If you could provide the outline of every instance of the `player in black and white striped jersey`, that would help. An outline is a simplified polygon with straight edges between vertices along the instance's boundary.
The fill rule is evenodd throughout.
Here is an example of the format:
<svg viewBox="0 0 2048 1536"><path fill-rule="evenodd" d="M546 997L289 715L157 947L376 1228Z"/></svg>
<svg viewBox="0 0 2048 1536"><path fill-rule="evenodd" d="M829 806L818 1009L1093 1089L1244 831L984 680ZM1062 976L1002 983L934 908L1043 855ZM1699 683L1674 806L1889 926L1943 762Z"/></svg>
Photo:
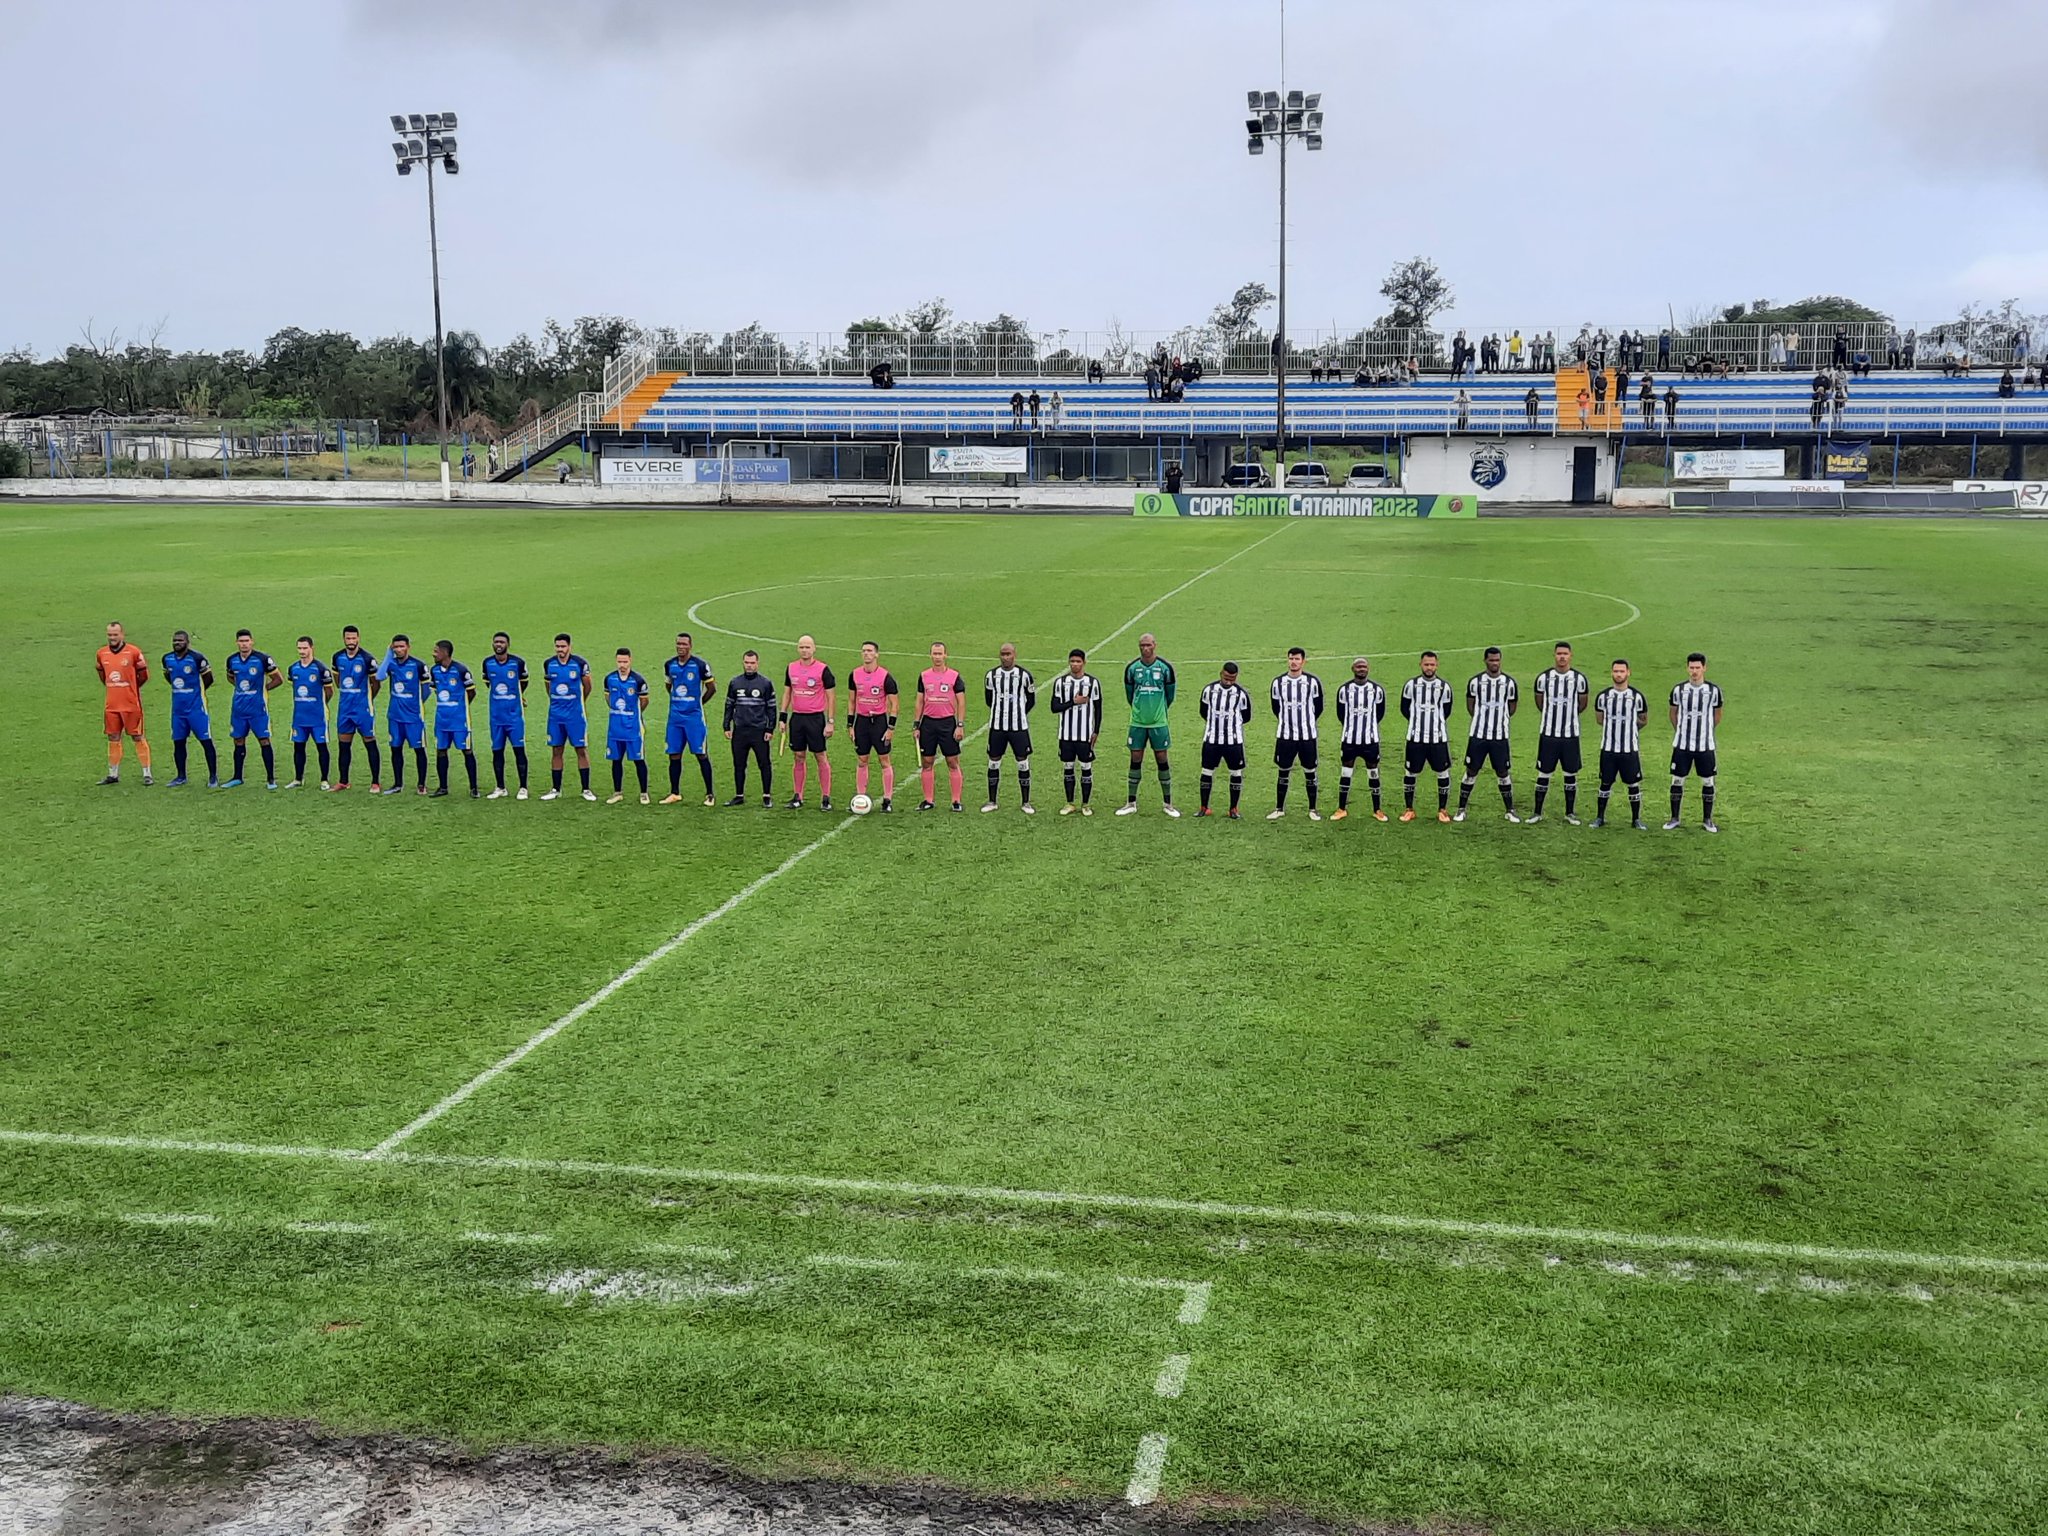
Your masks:
<svg viewBox="0 0 2048 1536"><path fill-rule="evenodd" d="M1483 657L1483 671L1467 681L1466 700L1471 722L1456 820L1463 822L1481 763L1490 764L1496 776L1507 820L1514 823L1520 820L1514 809L1510 764L1510 721L1518 706L1519 691L1515 679L1501 671L1502 659L1499 647L1487 647Z"/></svg>
<svg viewBox="0 0 2048 1536"><path fill-rule="evenodd" d="M1275 761L1278 772L1275 807L1266 818L1273 821L1284 817L1292 767L1298 762L1303 769L1309 820L1321 821L1318 805L1318 725L1325 703L1321 679L1305 670L1305 650L1293 646L1287 653L1287 671L1273 681L1270 691L1271 706L1276 719Z"/></svg>
<svg viewBox="0 0 2048 1536"><path fill-rule="evenodd" d="M1382 808L1380 767L1381 755L1381 728L1386 706L1385 688L1370 678L1368 658L1356 657L1352 664L1351 678L1337 689L1336 707L1341 739L1341 773L1338 809L1333 813L1333 820L1346 819L1355 764L1362 760L1367 766L1373 817L1382 823L1388 819Z"/></svg>
<svg viewBox="0 0 2048 1536"><path fill-rule="evenodd" d="M1577 776L1581 766L1581 716L1589 706L1590 684L1588 678L1573 666L1571 644L1559 641L1554 648L1554 667L1537 674L1531 686L1540 708L1536 779L1532 812L1526 821L1534 824L1542 819L1552 773L1562 766L1564 779L1565 821L1571 825L1580 825L1576 814Z"/></svg>
<svg viewBox="0 0 2048 1536"><path fill-rule="evenodd" d="M1640 757L1640 730L1647 717L1647 699L1630 684L1630 666L1626 659L1616 658L1611 665L1612 686L1597 697L1594 708L1601 732L1598 800L1594 828L1604 827L1613 784L1618 778L1626 784L1631 810L1631 824L1635 830L1646 830L1642 817L1642 773Z"/></svg>
<svg viewBox="0 0 2048 1536"><path fill-rule="evenodd" d="M1687 657L1687 680L1673 687L1670 698L1670 716L1674 731L1671 773L1670 818L1665 825L1665 831L1679 828L1685 778L1694 771L1700 776L1704 831L1719 832L1714 816L1717 766L1716 732L1723 710L1723 694L1717 685L1705 680L1706 655L1696 651Z"/></svg>
<svg viewBox="0 0 2048 1536"><path fill-rule="evenodd" d="M1434 650L1424 650L1420 657L1420 674L1404 683L1399 709L1407 722L1404 781L1404 810L1399 820L1409 823L1415 819L1414 801L1417 778L1424 765L1434 769L1438 780L1438 822L1449 822L1450 775L1449 722L1455 698L1450 684L1437 675L1439 659Z"/></svg>
<svg viewBox="0 0 2048 1536"><path fill-rule="evenodd" d="M1057 718L1057 732L1065 795L1061 815L1072 815L1077 808L1075 800L1078 767L1081 815L1092 816L1092 778L1095 749L1103 718L1103 691L1099 680L1086 671L1086 652L1077 648L1070 651L1068 669L1051 686L1048 706Z"/></svg>
<svg viewBox="0 0 2048 1536"><path fill-rule="evenodd" d="M1216 768L1227 766L1230 772L1228 817L1241 820L1240 805L1245 765L1244 731L1253 713L1252 695L1238 683L1239 668L1234 661L1225 661L1217 679L1204 687L1198 706L1203 723L1199 817L1211 816L1210 800Z"/></svg>
<svg viewBox="0 0 2048 1536"><path fill-rule="evenodd" d="M1018 665L1016 645L1005 642L999 648L999 666L988 671L985 678L985 701L990 712L987 754L987 800L981 809L984 813L996 811L1002 759L1007 750L1015 761L1023 814L1036 814L1031 799L1031 741L1028 717L1036 702L1036 684L1032 673Z"/></svg>

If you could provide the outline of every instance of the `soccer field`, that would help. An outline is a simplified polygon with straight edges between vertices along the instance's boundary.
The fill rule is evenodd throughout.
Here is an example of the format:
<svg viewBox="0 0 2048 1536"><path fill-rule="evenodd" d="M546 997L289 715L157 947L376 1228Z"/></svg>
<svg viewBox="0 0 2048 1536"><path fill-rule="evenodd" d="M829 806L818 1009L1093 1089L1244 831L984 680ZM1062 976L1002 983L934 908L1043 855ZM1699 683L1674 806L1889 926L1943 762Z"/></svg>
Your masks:
<svg viewBox="0 0 2048 1536"><path fill-rule="evenodd" d="M0 506L0 640L9 658L0 933L0 1389L181 1414L286 1415L492 1442L685 1446L772 1474L933 1478L979 1489L1531 1532L2020 1533L2048 1529L2048 966L2042 944L2045 528L1997 521L1156 522L1096 517ZM807 631L842 678L871 638L907 688L937 638L973 685L1008 640L1046 688L1079 644L1110 691L1094 818L1063 817L1051 719L1037 715L1036 816L980 814L984 759L964 754L970 815L919 815L907 728L894 816L746 809L670 808L282 792L170 790L164 690L145 690L159 784L95 788L104 760L93 652L114 617L156 662L180 626L220 670L239 625L282 660L296 635L447 638L474 668L499 627L536 668L558 629L601 669L623 643L656 685L649 764L662 794L660 663L685 627L724 683L750 644L775 676ZM1524 809L1534 775L1533 676L1562 637L1595 686L1623 655L1647 697L1645 816L1665 818L1666 696L1697 647L1724 691L1718 838L1702 834L1694 787L1680 833L1589 827L1508 825L1487 775L1463 824L1345 822L1273 822L1268 683L1297 643L1332 692L1361 651L1393 694L1429 645L1458 690L1493 643L1522 684L1514 776ZM1144 629L1176 665L1175 798L1195 802L1199 687L1235 658L1257 702L1244 822L1164 818L1149 766L1137 817L1109 816L1124 790L1122 671ZM853 790L845 735L832 746L837 803ZM1399 810L1399 725L1390 709L1389 809ZM1324 812L1334 803L1334 720L1325 717Z"/></svg>

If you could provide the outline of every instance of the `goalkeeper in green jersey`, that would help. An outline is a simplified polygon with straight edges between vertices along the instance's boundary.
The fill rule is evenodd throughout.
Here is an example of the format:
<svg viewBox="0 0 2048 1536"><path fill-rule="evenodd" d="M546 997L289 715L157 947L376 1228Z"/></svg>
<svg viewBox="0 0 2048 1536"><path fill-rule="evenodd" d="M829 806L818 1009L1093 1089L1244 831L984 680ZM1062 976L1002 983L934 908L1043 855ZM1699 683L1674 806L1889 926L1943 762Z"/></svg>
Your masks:
<svg viewBox="0 0 2048 1536"><path fill-rule="evenodd" d="M1124 675L1124 690L1131 709L1128 743L1130 754L1127 803L1117 811L1118 815L1135 814L1145 749L1152 748L1166 815L1177 818L1181 812L1173 805L1169 747L1168 712L1175 698L1177 683L1173 665L1158 655L1156 638L1150 632L1139 637L1140 656L1127 665Z"/></svg>

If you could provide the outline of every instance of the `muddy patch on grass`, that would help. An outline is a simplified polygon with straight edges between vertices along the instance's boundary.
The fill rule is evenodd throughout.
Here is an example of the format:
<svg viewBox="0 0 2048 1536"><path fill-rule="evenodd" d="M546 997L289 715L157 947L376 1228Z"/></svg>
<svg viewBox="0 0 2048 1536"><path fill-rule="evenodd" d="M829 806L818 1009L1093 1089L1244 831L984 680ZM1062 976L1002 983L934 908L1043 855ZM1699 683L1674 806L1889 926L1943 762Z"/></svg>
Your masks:
<svg viewBox="0 0 2048 1536"><path fill-rule="evenodd" d="M1117 1501L1000 1499L927 1484L864 1486L820 1480L773 1481L751 1478L683 1454L524 1449L480 1453L400 1435L341 1436L300 1424L253 1421L190 1422L105 1413L44 1399L0 1398L0 1531L10 1536L666 1536L1099 1536L1219 1525L1246 1536L1323 1536L1340 1528L1254 1512L1232 1501L1201 1497L1137 1509ZM1419 1536L1410 1527L1343 1527L1377 1536Z"/></svg>

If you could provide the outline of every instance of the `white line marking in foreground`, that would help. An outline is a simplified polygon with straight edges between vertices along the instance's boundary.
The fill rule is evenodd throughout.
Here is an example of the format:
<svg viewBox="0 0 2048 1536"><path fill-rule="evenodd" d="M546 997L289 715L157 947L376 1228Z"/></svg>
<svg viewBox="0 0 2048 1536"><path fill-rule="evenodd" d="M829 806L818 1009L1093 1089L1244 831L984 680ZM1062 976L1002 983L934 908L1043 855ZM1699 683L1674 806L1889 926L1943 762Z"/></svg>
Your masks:
<svg viewBox="0 0 2048 1536"><path fill-rule="evenodd" d="M1156 1499L1169 1445L1168 1436L1161 1432L1149 1432L1141 1438L1126 1494L1127 1502L1135 1506L1148 1505Z"/></svg>
<svg viewBox="0 0 2048 1536"><path fill-rule="evenodd" d="M697 918L664 943L622 971L600 989L499 1060L363 1155L371 1160L383 1158L554 1038L653 966L806 859L844 831L855 820L850 815L770 871L752 881L712 911Z"/></svg>
<svg viewBox="0 0 2048 1536"><path fill-rule="evenodd" d="M1164 1362L1155 1381L1154 1390L1158 1397L1169 1399L1178 1399L1184 1390L1191 1359L1189 1354L1177 1354L1168 1357Z"/></svg>
<svg viewBox="0 0 2048 1536"><path fill-rule="evenodd" d="M128 1224L158 1226L201 1225L212 1225L218 1220L214 1215L205 1213L172 1213L131 1212L119 1214L118 1219Z"/></svg>
<svg viewBox="0 0 2048 1536"><path fill-rule="evenodd" d="M301 1220L287 1223L287 1231L310 1234L331 1234L362 1235L374 1233L379 1229L373 1223L339 1220L323 1220L317 1221Z"/></svg>
<svg viewBox="0 0 2048 1536"><path fill-rule="evenodd" d="M1213 1287L1207 1282L1198 1282L1186 1286L1184 1300L1177 1318L1178 1323L1191 1326L1201 1324L1206 1317Z"/></svg>
<svg viewBox="0 0 2048 1536"><path fill-rule="evenodd" d="M1845 1247L1688 1234L1637 1233L1464 1220L1453 1218L1256 1205L1174 1197L1024 1189L816 1175L669 1167L582 1160L400 1152L384 1160L385 1166L438 1167L679 1182L822 1193L951 1200L969 1203L1125 1211L1293 1226L1324 1226L1448 1237L1473 1237L1585 1246L2031 1276L2048 1274L2048 1259ZM353 1150L0 1129L0 1144L327 1160L362 1167L366 1154Z"/></svg>
<svg viewBox="0 0 2048 1536"><path fill-rule="evenodd" d="M1245 546L1154 600L1099 642L1092 649L1101 649L1135 626L1153 611L1172 598L1179 595L1242 556L1262 546L1286 531L1291 524L1291 519L1273 532Z"/></svg>

